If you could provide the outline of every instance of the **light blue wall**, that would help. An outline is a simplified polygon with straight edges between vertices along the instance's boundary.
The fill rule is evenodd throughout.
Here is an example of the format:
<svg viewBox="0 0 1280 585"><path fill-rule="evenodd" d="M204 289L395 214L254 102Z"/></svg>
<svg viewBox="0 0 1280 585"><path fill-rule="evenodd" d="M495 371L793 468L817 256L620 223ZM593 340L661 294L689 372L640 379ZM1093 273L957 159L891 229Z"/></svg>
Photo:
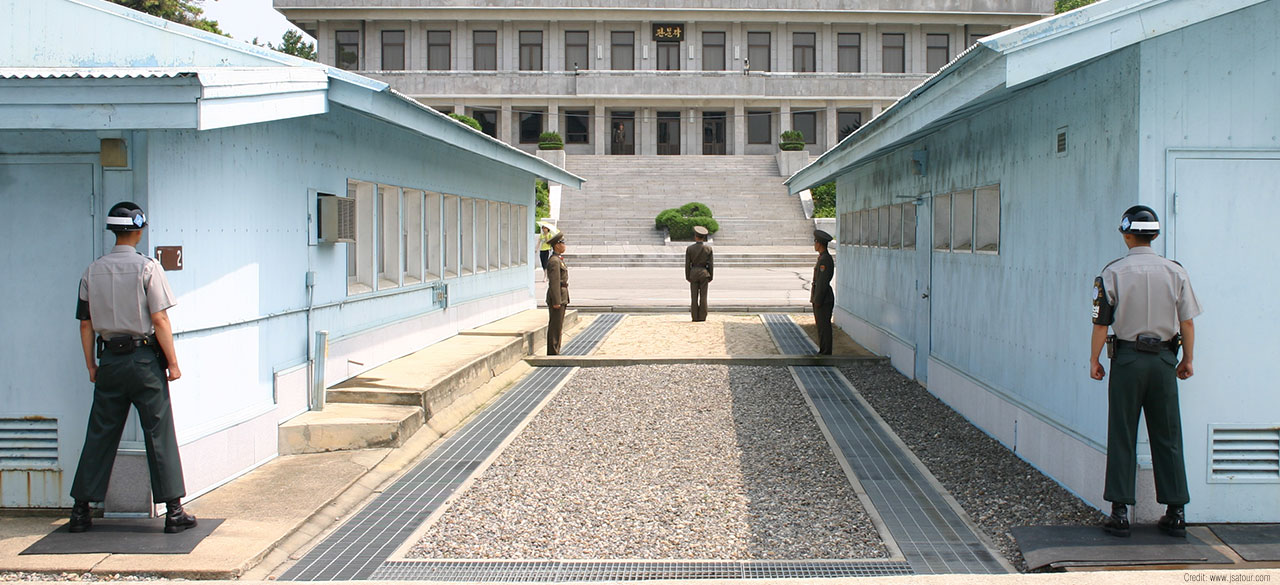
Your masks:
<svg viewBox="0 0 1280 585"><path fill-rule="evenodd" d="M1089 379L1085 368L1090 327L1090 289L1092 280L1106 262L1123 254L1123 244L1107 230L1122 210L1137 201L1138 50L1133 47L1019 92L998 107L963 119L839 178L839 213L906 201L920 194L936 195L998 183L1001 187L1001 249L999 255L932 253L929 263L918 262L921 251L842 247L839 260L837 301L844 309L908 342L917 341L916 303L931 302L931 355L1012 400L1028 406L1058 426L1100 445L1105 443L1105 390ZM929 150L927 174L921 178L910 173L911 150ZM1054 152L1056 128L1069 127L1069 155L1059 158ZM930 299L923 302L915 283L931 281Z"/></svg>
<svg viewBox="0 0 1280 585"><path fill-rule="evenodd" d="M348 178L533 206L533 176L485 163L485 159L336 106L328 115L211 131L159 131L149 132L147 180L151 245L183 245L185 269L168 274L180 304L171 311L181 347L199 347L199 360L183 360L188 392L174 398L175 407L208 425L236 418L270 402L273 372L305 361L307 354L305 275L309 269L317 273L314 304L326 307L315 312L312 330L329 330L331 338L339 338L435 310L430 283L393 291L347 297L345 244L308 246L309 189L345 195ZM450 279L450 305L531 287L531 265Z"/></svg>

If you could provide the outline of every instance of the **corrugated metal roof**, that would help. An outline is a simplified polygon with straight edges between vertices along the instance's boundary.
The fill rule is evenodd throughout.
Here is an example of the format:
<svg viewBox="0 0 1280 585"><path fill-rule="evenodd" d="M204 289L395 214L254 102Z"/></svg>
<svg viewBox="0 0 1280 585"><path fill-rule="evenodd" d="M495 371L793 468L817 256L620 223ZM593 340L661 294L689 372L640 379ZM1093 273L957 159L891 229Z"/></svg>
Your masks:
<svg viewBox="0 0 1280 585"><path fill-rule="evenodd" d="M107 68L0 68L0 79L56 79L77 78L92 79L115 78L165 78L192 77L198 74L192 69L158 68L154 69L140 68L119 68L109 67Z"/></svg>

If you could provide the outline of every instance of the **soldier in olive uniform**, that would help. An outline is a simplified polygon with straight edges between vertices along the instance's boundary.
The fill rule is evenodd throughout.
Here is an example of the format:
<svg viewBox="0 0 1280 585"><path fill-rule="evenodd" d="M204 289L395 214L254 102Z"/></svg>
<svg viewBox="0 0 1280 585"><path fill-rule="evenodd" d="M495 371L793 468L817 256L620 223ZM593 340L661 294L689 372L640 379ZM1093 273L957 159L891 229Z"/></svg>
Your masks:
<svg viewBox="0 0 1280 585"><path fill-rule="evenodd" d="M560 351L562 327L566 308L570 301L569 294L568 270L562 255L565 250L564 234L560 232L549 240L553 252L547 263L548 286L546 300L549 312L549 321L547 333L547 355L558 355Z"/></svg>
<svg viewBox="0 0 1280 585"><path fill-rule="evenodd" d="M1202 312L1186 271L1180 264L1157 255L1150 246L1161 230L1154 210L1140 205L1129 208L1122 217L1120 227L1129 254L1108 264L1095 280L1090 372L1092 379L1101 380L1107 375L1098 358L1103 345L1114 344L1110 349L1112 369L1109 383L1108 442L1104 499L1113 503L1112 511L1103 528L1115 536L1129 536L1130 528L1127 506L1135 503L1136 443L1139 414L1145 411L1154 467L1157 501L1167 505L1166 512L1156 526L1166 534L1185 538L1185 506L1189 498L1183 455L1177 380L1192 377L1195 340L1193 319ZM1176 356L1180 345L1183 354L1180 362ZM1107 336L1108 326L1114 331L1114 336Z"/></svg>
<svg viewBox="0 0 1280 585"><path fill-rule="evenodd" d="M828 251L828 245L834 238L823 230L814 230L814 248L819 254L814 270L810 302L812 304L819 337L819 355L831 355L833 350L832 317L834 306L834 295L831 283L834 273L834 261Z"/></svg>
<svg viewBox="0 0 1280 585"><path fill-rule="evenodd" d="M76 316L78 320L86 366L95 389L85 442L71 489L75 501L69 524L69 532L84 532L92 527L90 502L104 502L114 460L131 404L137 410L144 435L154 502L167 504L164 532L177 533L196 525L196 518L184 512L180 501L186 494L171 407L168 383L181 377L167 311L176 301L159 263L135 250L147 221L142 209L130 201L114 205L107 216L107 228L115 233L117 245L87 268L80 282Z"/></svg>
<svg viewBox="0 0 1280 585"><path fill-rule="evenodd" d="M686 248L685 266L686 280L690 283L691 299L691 311L692 321L697 322L705 321L707 317L708 293L709 284L713 279L713 249L706 241L709 232L705 226L693 226L695 242Z"/></svg>

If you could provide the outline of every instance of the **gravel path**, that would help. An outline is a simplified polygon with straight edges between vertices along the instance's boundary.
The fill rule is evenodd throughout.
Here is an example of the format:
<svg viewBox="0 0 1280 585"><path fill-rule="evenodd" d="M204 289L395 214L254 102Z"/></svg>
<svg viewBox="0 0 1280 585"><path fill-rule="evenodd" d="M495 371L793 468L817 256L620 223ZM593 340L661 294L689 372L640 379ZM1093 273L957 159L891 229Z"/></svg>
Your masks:
<svg viewBox="0 0 1280 585"><path fill-rule="evenodd" d="M863 396L961 505L968 514L988 535L1007 559L1023 572L1028 569L1008 530L1015 525L1087 525L1101 523L1101 513L1069 492L973 425L914 381L902 375L886 363L840 368Z"/></svg>
<svg viewBox="0 0 1280 585"><path fill-rule="evenodd" d="M652 357L685 356L743 356L776 355L778 351L766 327L758 315L737 315L721 313L710 313L706 322L693 323L688 313L668 313L649 315L628 315L609 335L593 354L597 356Z"/></svg>
<svg viewBox="0 0 1280 585"><path fill-rule="evenodd" d="M731 366L675 365L582 369L427 533L409 556L431 558L586 559L835 559L885 557L887 552L786 368Z"/></svg>
<svg viewBox="0 0 1280 585"><path fill-rule="evenodd" d="M157 575L140 574L136 575L80 573L67 572L61 573L17 572L0 572L0 583L19 582L73 581L80 582L109 582L124 581L131 582L164 580L169 581L186 581L183 579L176 579L164 578Z"/></svg>

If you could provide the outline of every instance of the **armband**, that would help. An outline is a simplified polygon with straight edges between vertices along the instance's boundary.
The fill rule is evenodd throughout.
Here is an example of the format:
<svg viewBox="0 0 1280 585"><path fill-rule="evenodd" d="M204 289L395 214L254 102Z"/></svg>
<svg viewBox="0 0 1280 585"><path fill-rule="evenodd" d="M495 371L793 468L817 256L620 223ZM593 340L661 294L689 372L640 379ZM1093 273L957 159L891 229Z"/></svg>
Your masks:
<svg viewBox="0 0 1280 585"><path fill-rule="evenodd" d="M1094 284L1093 299L1092 320L1093 324L1106 326L1114 323L1114 308L1110 303L1107 297L1103 280L1101 276L1095 278Z"/></svg>

